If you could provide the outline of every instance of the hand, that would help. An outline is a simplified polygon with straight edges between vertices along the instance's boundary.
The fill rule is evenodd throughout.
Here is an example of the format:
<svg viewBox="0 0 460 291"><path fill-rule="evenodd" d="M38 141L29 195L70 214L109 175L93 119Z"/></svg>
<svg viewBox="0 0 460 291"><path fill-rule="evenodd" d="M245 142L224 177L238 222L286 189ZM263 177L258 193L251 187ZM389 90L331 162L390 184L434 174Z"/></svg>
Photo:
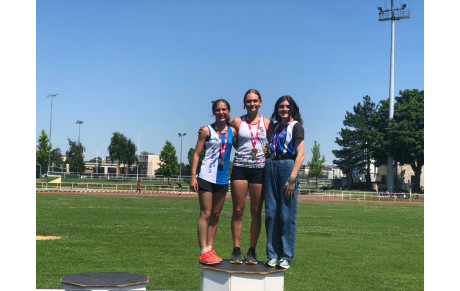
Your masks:
<svg viewBox="0 0 460 291"><path fill-rule="evenodd" d="M269 149L270 145L268 144L263 148L263 152L266 158L268 158L270 156L269 151Z"/></svg>
<svg viewBox="0 0 460 291"><path fill-rule="evenodd" d="M201 126L199 129L198 134L199 136L205 127L206 129L206 126Z"/></svg>
<svg viewBox="0 0 460 291"><path fill-rule="evenodd" d="M192 179L191 177L190 188L193 192L197 192L198 190L198 183L196 179L196 178L193 177Z"/></svg>
<svg viewBox="0 0 460 291"><path fill-rule="evenodd" d="M291 183L288 181L287 181L284 187L285 194L285 198L289 200L293 198L294 194L295 187L295 183Z"/></svg>

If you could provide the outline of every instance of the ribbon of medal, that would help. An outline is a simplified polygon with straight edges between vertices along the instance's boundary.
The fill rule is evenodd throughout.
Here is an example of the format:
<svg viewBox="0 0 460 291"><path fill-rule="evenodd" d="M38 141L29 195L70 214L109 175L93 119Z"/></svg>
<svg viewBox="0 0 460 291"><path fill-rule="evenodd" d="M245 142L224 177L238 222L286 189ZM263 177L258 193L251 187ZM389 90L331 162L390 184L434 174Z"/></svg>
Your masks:
<svg viewBox="0 0 460 291"><path fill-rule="evenodd" d="M225 162L224 159L225 151L227 146L228 132L228 128L225 134L225 139L223 143L222 144L222 139L219 131L216 125L215 128L215 129L220 142L220 150L219 165L222 166L223 166Z"/></svg>
<svg viewBox="0 0 460 291"><path fill-rule="evenodd" d="M257 130L255 138L251 129L251 125L249 122L247 115L245 117L245 120L249 128L249 129L251 136L251 140L253 147L252 151L251 149L251 153L254 157L256 156L258 151L256 148L257 141L259 138L259 131L260 127L261 115L259 115L259 119L257 125Z"/></svg>
<svg viewBox="0 0 460 291"><path fill-rule="evenodd" d="M273 160L276 156L276 149L279 141L281 137L284 130L286 130L289 124L292 120L292 116L289 121L286 125L282 127L281 131L276 135L276 139L275 136L274 136L272 144L273 150L273 154L272 152L271 157Z"/></svg>

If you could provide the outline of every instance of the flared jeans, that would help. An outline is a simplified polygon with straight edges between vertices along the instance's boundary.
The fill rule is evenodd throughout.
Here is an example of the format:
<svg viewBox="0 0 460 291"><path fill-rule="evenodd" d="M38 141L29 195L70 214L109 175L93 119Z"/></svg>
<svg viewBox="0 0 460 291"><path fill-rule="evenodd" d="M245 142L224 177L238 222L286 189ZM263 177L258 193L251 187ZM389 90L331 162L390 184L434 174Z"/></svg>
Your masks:
<svg viewBox="0 0 460 291"><path fill-rule="evenodd" d="M294 165L294 160L290 159L280 160L273 160L268 158L265 165L263 185L265 204L265 222L267 238L266 254L268 259L276 258L277 260L284 259L291 261L293 260L296 240L296 227L297 199L298 185L296 182L294 194L292 199L286 199L284 195L284 187L289 178Z"/></svg>

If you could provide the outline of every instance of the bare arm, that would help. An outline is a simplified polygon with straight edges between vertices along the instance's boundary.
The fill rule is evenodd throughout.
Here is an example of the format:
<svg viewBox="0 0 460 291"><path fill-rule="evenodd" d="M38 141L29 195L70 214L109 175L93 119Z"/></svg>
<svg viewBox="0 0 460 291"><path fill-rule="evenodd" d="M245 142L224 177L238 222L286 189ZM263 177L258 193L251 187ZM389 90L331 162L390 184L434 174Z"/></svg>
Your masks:
<svg viewBox="0 0 460 291"><path fill-rule="evenodd" d="M232 131L233 137L232 143L235 148L237 147L235 147L237 143L237 132L235 128L231 127L230 127Z"/></svg>
<svg viewBox="0 0 460 291"><path fill-rule="evenodd" d="M210 135L208 127L200 128L200 132L196 145L191 167L191 177L190 186L191 190L192 190L196 192L198 191L198 184L196 178L196 172L200 155L203 150L204 146L206 140L209 136Z"/></svg>
<svg viewBox="0 0 460 291"><path fill-rule="evenodd" d="M290 179L286 182L285 187L285 197L288 199L292 199L292 198L294 194L295 186L295 182L288 181L292 178L296 178L300 169L301 166L304 159L304 140L303 140L297 144L296 145L296 150L297 154L296 159L295 159L293 168L290 175Z"/></svg>
<svg viewBox="0 0 460 291"><path fill-rule="evenodd" d="M236 150L237 146L238 134L237 135L238 129L239 127L241 122L241 118L239 117L235 117L232 121L230 125L232 129L234 129L233 133L234 132L233 146Z"/></svg>
<svg viewBox="0 0 460 291"><path fill-rule="evenodd" d="M269 142L273 134L274 130L274 124L272 120L267 118L264 118L265 125L267 129L267 139Z"/></svg>

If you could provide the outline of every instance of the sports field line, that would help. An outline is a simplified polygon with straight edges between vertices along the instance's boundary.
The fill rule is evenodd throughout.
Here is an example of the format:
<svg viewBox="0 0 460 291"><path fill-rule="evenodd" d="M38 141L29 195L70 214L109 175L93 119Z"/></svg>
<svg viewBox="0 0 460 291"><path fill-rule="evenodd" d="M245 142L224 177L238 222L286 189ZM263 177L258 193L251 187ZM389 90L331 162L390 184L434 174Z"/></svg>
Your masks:
<svg viewBox="0 0 460 291"><path fill-rule="evenodd" d="M182 194L153 193L142 193L138 194L131 192L116 192L94 191L65 191L43 190L36 190L36 194L69 194L92 195L98 195L121 196L133 196L156 197L172 197L193 198L197 198L198 194L191 192L186 192ZM352 200L335 198L325 197L306 197L302 195L298 195L298 201L310 201L345 202L355 202L363 203L365 200ZM388 201L366 200L365 203L372 203L409 204L418 204L423 206L424 202L406 201ZM227 199L231 199L231 195L227 194ZM245 199L250 199L248 195Z"/></svg>

